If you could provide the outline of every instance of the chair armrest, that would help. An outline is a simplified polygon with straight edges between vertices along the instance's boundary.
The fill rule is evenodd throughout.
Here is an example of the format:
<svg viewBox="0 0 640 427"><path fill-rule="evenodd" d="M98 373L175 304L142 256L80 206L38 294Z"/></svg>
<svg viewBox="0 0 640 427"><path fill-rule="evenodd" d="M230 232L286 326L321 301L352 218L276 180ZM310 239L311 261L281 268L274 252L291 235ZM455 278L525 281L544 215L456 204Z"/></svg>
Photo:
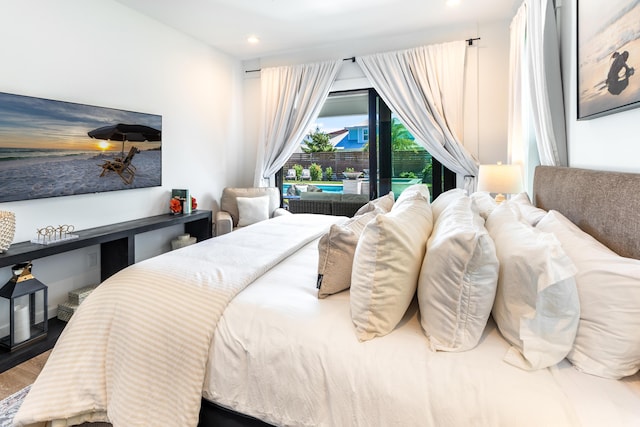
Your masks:
<svg viewBox="0 0 640 427"><path fill-rule="evenodd" d="M218 211L215 215L215 235L218 236L231 232L233 228L233 221L231 216L228 212L224 211Z"/></svg>
<svg viewBox="0 0 640 427"><path fill-rule="evenodd" d="M273 217L277 217L279 216L293 214L287 210L283 208L276 208L273 213Z"/></svg>

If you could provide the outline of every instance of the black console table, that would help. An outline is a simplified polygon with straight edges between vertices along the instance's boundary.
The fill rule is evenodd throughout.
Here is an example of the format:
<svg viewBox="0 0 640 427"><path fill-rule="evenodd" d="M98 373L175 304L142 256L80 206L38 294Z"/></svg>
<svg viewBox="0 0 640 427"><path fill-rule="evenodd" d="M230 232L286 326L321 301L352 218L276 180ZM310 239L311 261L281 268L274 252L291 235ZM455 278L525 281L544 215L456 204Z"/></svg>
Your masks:
<svg viewBox="0 0 640 427"><path fill-rule="evenodd" d="M28 242L13 243L5 253L0 254L0 268L77 249L99 244L101 249L101 282L120 270L134 263L135 257L135 235L145 232L180 224L184 224L186 232L197 238L198 242L212 237L212 212L208 210L197 210L189 214L172 215L168 214L159 215L73 232L80 237L74 239L48 245L44 245Z"/></svg>
<svg viewBox="0 0 640 427"><path fill-rule="evenodd" d="M0 255L0 268L77 249L100 244L101 251L101 282L118 271L134 263L135 257L135 235L141 233L184 223L185 231L201 241L212 237L212 212L208 210L197 210L189 214L172 215L168 214L160 215L73 232L80 237L74 239L48 245L35 244L30 242L23 242L12 244L8 250ZM66 323L54 317L48 320L48 333L46 339L36 342L13 352L0 352L0 373L53 347Z"/></svg>

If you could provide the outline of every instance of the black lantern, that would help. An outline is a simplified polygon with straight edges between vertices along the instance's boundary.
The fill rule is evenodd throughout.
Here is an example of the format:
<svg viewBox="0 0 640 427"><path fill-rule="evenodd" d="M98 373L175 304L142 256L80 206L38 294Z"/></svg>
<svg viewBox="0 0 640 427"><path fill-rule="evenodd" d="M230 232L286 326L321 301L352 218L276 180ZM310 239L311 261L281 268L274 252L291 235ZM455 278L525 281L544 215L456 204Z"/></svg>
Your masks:
<svg viewBox="0 0 640 427"><path fill-rule="evenodd" d="M48 327L47 302L48 304L47 286L34 278L31 272L31 262L17 264L12 267L13 276L0 290L0 297L9 300L9 335L0 338L0 347L12 351L23 347L46 337ZM37 300L41 300L43 313L41 322L36 323Z"/></svg>

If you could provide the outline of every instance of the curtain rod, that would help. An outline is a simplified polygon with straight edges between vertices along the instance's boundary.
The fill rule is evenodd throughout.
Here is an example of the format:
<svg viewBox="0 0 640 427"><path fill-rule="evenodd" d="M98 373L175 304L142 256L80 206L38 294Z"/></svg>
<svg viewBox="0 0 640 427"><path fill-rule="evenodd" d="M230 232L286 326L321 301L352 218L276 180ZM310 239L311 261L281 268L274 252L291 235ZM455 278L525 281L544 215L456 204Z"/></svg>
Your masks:
<svg viewBox="0 0 640 427"><path fill-rule="evenodd" d="M471 46L473 45L473 41L478 40L480 40L479 36L478 38L471 38L464 40L469 44L467 45ZM341 60L345 61L348 61L355 62L356 58L354 55L353 57L344 58ZM261 69L254 69L252 70L245 70L245 73L261 72Z"/></svg>
<svg viewBox="0 0 640 427"><path fill-rule="evenodd" d="M348 61L355 62L355 56L347 58L345 58L341 59L344 61ZM258 72L262 71L260 70L262 69L255 69L253 70L245 70L245 73Z"/></svg>

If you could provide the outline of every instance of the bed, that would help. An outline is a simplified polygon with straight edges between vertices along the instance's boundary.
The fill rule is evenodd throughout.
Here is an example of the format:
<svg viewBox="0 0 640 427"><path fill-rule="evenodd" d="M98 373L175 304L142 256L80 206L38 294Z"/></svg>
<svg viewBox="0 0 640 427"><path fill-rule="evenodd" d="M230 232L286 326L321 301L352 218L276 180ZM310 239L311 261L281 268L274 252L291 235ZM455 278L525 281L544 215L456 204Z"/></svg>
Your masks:
<svg viewBox="0 0 640 427"><path fill-rule="evenodd" d="M34 425L53 420L52 426L108 421L116 425L285 425L298 426L523 425L628 426L640 424L640 337L640 250L639 246L640 175L565 168L540 167L535 171L534 206L522 200L519 208L492 206L488 197L458 197L454 191L429 205L429 216L423 215L424 195L416 194L397 201L395 220L406 223L405 214L422 215L410 224L434 229L461 220L455 216L447 223L450 206L468 206L486 217L487 231L481 234L484 249L495 245L495 259L477 267L485 287L491 285L485 273L489 264L504 274L506 252L497 246L506 235L505 249L521 240L507 238L520 231L552 242L567 260L571 244L583 249L585 242L560 244L560 232L545 231L544 239L531 229L552 230L561 219L556 210L624 257L612 253L582 261L578 255L552 279L564 286L558 321L549 341L529 340L529 336L510 338L503 311L496 307L490 317L469 311L464 328L456 323L453 340L446 342L424 318L425 306L440 297L424 298L419 287L401 290L402 308L382 304L384 313L370 329L370 319L362 316L363 285L371 279L360 240L354 256L351 289L318 297L319 247L331 230L356 221L341 217L307 214L286 215L136 264L108 279L83 304L67 326L16 418L18 425ZM397 235L383 233L387 217L380 217L374 202L368 212L381 226L376 238L395 242L392 250L380 251L378 262L404 249L406 269L419 260L415 281L433 279L421 276L429 258L438 261L435 237L423 248L414 228ZM576 291L586 279L579 263L596 263L610 258L620 275L600 282L607 292L600 301L588 301ZM510 295L495 289L465 301L468 307L505 304ZM612 344L589 348L591 327L614 333ZM518 213L536 225L504 230L501 218ZM549 328L537 329L527 320L518 324L530 334L547 335ZM590 317L594 313L615 324L609 330ZM608 264L593 273L601 280L603 276ZM370 236L368 222L359 239ZM615 353L620 341L625 348Z"/></svg>

